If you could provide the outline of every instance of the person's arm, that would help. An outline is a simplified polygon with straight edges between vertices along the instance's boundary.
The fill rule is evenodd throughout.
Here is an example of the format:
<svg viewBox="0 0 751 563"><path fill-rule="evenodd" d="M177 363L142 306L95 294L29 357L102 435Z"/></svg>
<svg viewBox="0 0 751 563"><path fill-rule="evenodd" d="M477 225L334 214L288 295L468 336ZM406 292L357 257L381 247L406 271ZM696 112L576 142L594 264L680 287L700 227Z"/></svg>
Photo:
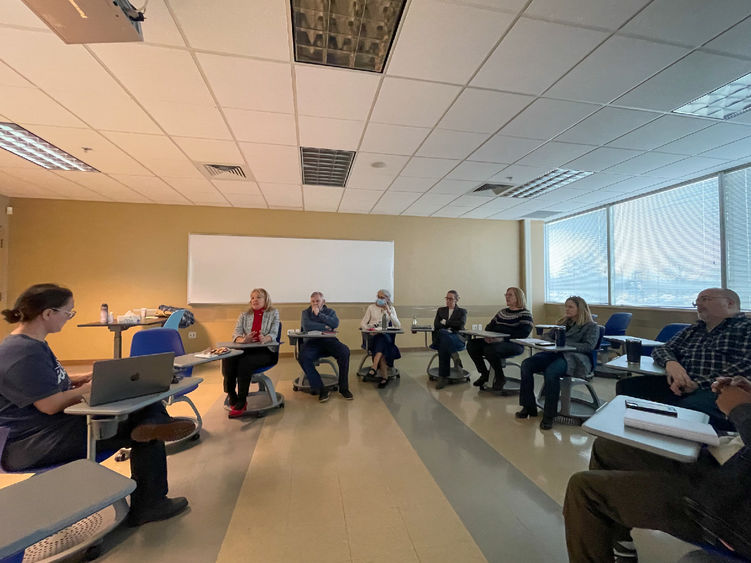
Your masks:
<svg viewBox="0 0 751 563"><path fill-rule="evenodd" d="M718 408L727 415L738 431L745 445L751 445L751 384L746 383L737 384L731 383L717 389L714 384L712 389L719 393L716 400Z"/></svg>
<svg viewBox="0 0 751 563"><path fill-rule="evenodd" d="M50 396L34 401L33 405L41 412L48 415L56 414L63 411L69 406L79 403L83 395L91 391L91 383L87 382L69 390L56 393Z"/></svg>
<svg viewBox="0 0 751 563"><path fill-rule="evenodd" d="M507 331L510 335L510 338L515 339L527 338L532 330L533 324L533 320L531 314L525 310L523 314L518 318L516 324L511 329Z"/></svg>
<svg viewBox="0 0 751 563"><path fill-rule="evenodd" d="M578 340L569 342L567 338L566 344L574 347L578 353L590 354L595 348L599 335L599 328L597 324L593 322L582 325Z"/></svg>
<svg viewBox="0 0 751 563"><path fill-rule="evenodd" d="M280 317L278 309L273 309L273 311L264 311L264 315L271 313L272 315L272 321L269 329L267 333L261 335L259 340L264 343L268 343L274 341L279 333Z"/></svg>
<svg viewBox="0 0 751 563"><path fill-rule="evenodd" d="M233 332L232 339L234 342L238 342L244 339L245 335L246 337L243 322L245 313L241 313L238 318Z"/></svg>
<svg viewBox="0 0 751 563"><path fill-rule="evenodd" d="M360 326L362 329L366 329L371 327L371 313L372 305L369 305L366 309L366 311L361 321Z"/></svg>
<svg viewBox="0 0 751 563"><path fill-rule="evenodd" d="M339 320L335 311L336 310L331 309L324 305L324 306L319 313L318 317L321 322L322 328L317 330L332 330L336 329L339 325Z"/></svg>
<svg viewBox="0 0 751 563"><path fill-rule="evenodd" d="M693 335L695 331L695 325L678 333L666 343L662 346L654 348L652 355L656 365L665 368L667 381L672 392L677 396L681 396L685 393L691 392L698 388L698 384L692 380L680 362L683 352L688 341Z"/></svg>
<svg viewBox="0 0 751 563"><path fill-rule="evenodd" d="M434 320L433 326L434 332L438 331L445 326L441 323L440 310L440 308L436 310L436 314Z"/></svg>
<svg viewBox="0 0 751 563"><path fill-rule="evenodd" d="M455 331L459 331L464 329L466 321L467 315L466 309L460 308L455 309L455 313L458 312L459 314L454 314L452 318L447 319L445 327Z"/></svg>
<svg viewBox="0 0 751 563"><path fill-rule="evenodd" d="M81 374L69 375L69 379L71 380L73 387L78 387L92 380L93 371L89 371L89 372Z"/></svg>
<svg viewBox="0 0 751 563"><path fill-rule="evenodd" d="M401 325L399 320L397 316L395 308L391 305L388 309L388 311L391 323L394 328L401 328Z"/></svg>

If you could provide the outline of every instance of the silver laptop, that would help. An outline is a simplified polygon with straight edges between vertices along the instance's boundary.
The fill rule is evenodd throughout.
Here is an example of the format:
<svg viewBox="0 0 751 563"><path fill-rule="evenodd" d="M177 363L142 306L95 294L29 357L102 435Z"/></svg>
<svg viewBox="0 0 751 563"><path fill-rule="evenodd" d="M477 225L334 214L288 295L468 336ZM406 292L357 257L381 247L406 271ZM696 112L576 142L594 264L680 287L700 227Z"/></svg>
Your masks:
<svg viewBox="0 0 751 563"><path fill-rule="evenodd" d="M156 393L168 390L173 378L173 365L175 353L164 353L100 361L93 363L93 370L91 392L83 398L90 406L95 406L122 400Z"/></svg>

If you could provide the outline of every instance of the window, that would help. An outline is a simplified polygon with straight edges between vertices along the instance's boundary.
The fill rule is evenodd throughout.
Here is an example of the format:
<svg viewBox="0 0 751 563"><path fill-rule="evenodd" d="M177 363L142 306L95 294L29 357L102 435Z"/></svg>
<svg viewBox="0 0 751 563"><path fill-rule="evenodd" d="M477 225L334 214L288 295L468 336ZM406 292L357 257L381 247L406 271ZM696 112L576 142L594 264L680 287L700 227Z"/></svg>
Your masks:
<svg viewBox="0 0 751 563"><path fill-rule="evenodd" d="M579 295L589 303L608 303L608 274L607 217L605 208L546 225L545 232L546 262L546 301L562 302L571 295Z"/></svg>
<svg viewBox="0 0 751 563"><path fill-rule="evenodd" d="M742 170L731 172L724 175L724 206L727 276L727 287L736 291L740 296L742 307L746 309L751 308L751 218L751 169L747 168Z"/></svg>
<svg viewBox="0 0 751 563"><path fill-rule="evenodd" d="M614 271L613 276L613 304L620 305L681 307L690 308L696 296L704 288L721 286L721 253L718 181L716 177L612 206Z"/></svg>

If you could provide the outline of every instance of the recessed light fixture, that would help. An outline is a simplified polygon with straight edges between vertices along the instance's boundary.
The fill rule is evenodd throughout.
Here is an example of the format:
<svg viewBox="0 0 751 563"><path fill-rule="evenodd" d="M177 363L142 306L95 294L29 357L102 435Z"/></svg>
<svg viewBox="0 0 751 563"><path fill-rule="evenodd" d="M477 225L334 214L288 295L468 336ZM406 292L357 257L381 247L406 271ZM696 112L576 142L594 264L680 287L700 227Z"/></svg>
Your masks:
<svg viewBox="0 0 751 563"><path fill-rule="evenodd" d="M712 91L672 111L676 113L726 120L730 119L751 109L751 72Z"/></svg>
<svg viewBox="0 0 751 563"><path fill-rule="evenodd" d="M554 169L541 176L522 185L516 186L493 185L489 188L482 186L474 191L482 191L490 189L497 195L516 198L529 198L538 196L590 175L593 173L589 171L581 171L565 169Z"/></svg>
<svg viewBox="0 0 751 563"><path fill-rule="evenodd" d="M407 0L291 0L295 61L377 72L382 72L393 41L394 35Z"/></svg>
<svg viewBox="0 0 751 563"><path fill-rule="evenodd" d="M91 172L99 171L66 152L16 124L12 123L0 123L0 147L48 170L64 170L68 171L75 170Z"/></svg>
<svg viewBox="0 0 751 563"><path fill-rule="evenodd" d="M335 150L309 147L301 147L302 180L305 185L319 185L344 187L346 183L356 152L352 151Z"/></svg>

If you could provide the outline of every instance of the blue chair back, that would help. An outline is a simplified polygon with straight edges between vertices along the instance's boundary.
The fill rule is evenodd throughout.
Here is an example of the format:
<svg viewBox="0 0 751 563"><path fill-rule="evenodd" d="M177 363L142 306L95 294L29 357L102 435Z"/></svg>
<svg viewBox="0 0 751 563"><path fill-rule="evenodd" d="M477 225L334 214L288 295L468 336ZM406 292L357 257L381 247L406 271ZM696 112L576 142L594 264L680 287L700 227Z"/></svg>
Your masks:
<svg viewBox="0 0 751 563"><path fill-rule="evenodd" d="M605 332L605 336L612 335L626 335L626 330L630 323L632 317L632 313L625 312L613 313L605 324L604 328Z"/></svg>
<svg viewBox="0 0 751 563"><path fill-rule="evenodd" d="M177 330L182 319L185 309L178 309L172 313L163 326L165 328L173 329Z"/></svg>
<svg viewBox="0 0 751 563"><path fill-rule="evenodd" d="M592 369L592 373L594 370L597 365L598 355L606 330L605 326L601 325L598 325L599 332L599 336L595 347L591 353Z"/></svg>
<svg viewBox="0 0 751 563"><path fill-rule="evenodd" d="M177 329L161 327L157 328L142 330L134 334L131 344L130 356L140 356L168 352L174 352L177 357L186 353L179 333ZM180 373L185 376L190 376L192 372L192 368L187 368Z"/></svg>
<svg viewBox="0 0 751 563"><path fill-rule="evenodd" d="M684 329L691 325L687 323L671 323L664 326L655 339L656 340L662 342L668 342L671 338ZM650 346L642 346L642 355L646 356L650 356L655 347Z"/></svg>

